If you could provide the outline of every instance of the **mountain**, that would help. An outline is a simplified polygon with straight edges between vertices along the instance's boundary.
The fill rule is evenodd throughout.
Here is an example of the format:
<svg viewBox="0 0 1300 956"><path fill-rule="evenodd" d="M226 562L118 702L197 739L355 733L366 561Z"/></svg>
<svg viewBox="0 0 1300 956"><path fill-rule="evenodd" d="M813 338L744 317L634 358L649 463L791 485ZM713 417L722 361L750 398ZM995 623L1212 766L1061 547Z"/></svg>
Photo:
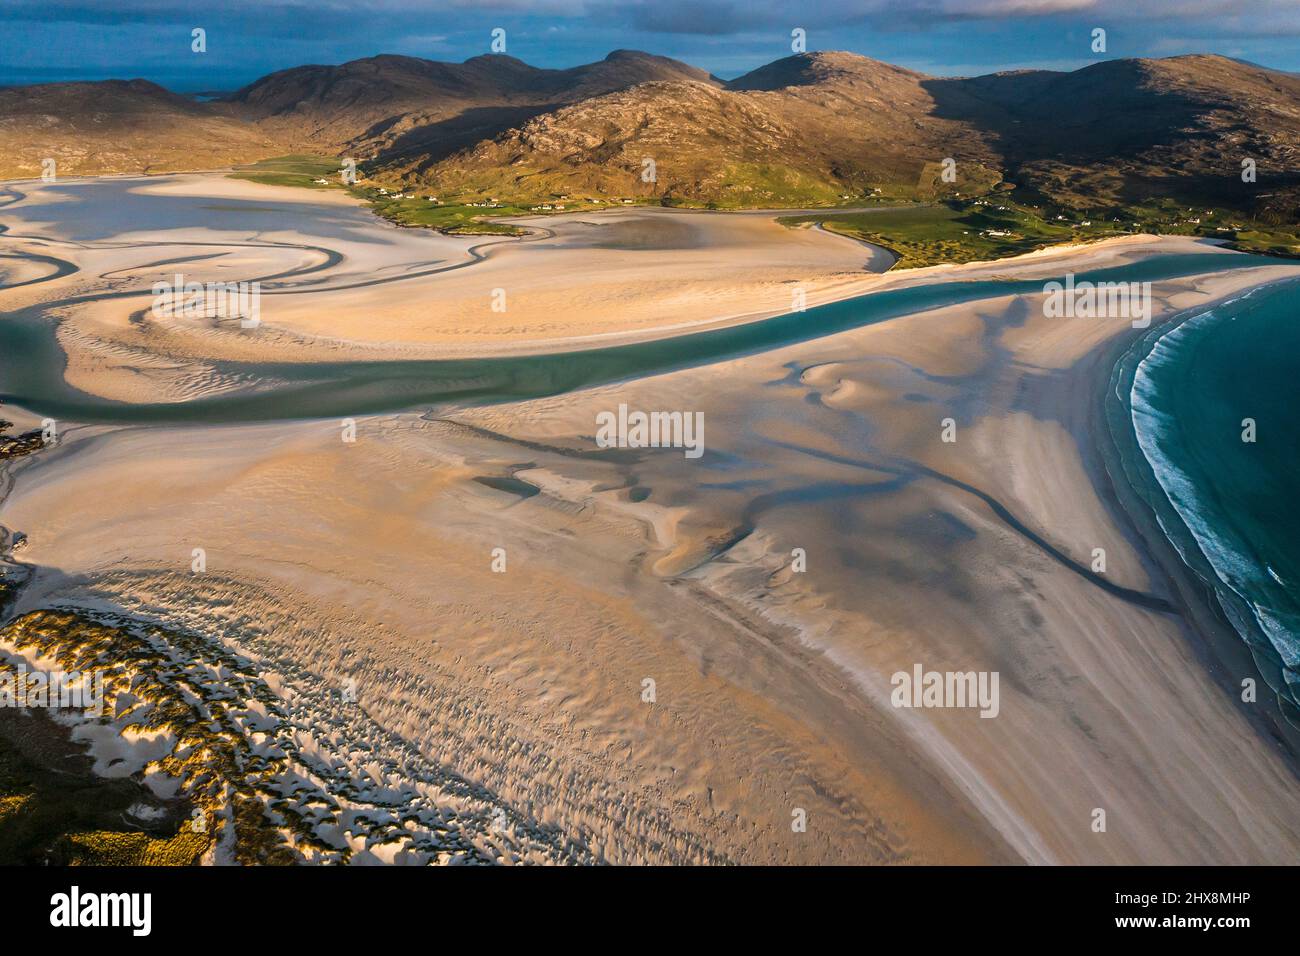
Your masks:
<svg viewBox="0 0 1300 956"><path fill-rule="evenodd" d="M333 66L307 65L273 73L227 96L200 103L143 80L48 84L0 89L0 137L8 148L0 156L0 177L39 176L43 158L54 157L63 175L221 167L288 152L311 152L353 156L363 160L413 153L436 159L493 136L549 109L650 81L718 83L705 72L673 59L620 49L600 61L568 69L541 69L504 55L481 55L460 63L446 63L405 56L382 55Z"/></svg>
<svg viewBox="0 0 1300 956"><path fill-rule="evenodd" d="M446 192L481 189L497 194L602 193L620 195L663 195L746 204L827 201L880 184L904 184L923 192L932 190L944 158L953 157L963 164L972 188L987 189L999 176L991 169L997 157L965 123L933 115L935 105L924 75L849 53L819 53L788 57L721 86L700 81L649 82L550 111L458 155L442 158L408 154L394 160L387 170ZM646 159L655 161L655 182L643 179Z"/></svg>
<svg viewBox="0 0 1300 956"><path fill-rule="evenodd" d="M709 74L672 59L619 49L599 62L563 70L539 69L507 55L480 55L458 64L387 54L334 66L305 66L274 73L232 94L223 102L232 115L255 123L294 149L327 149L347 152L364 159L415 150L442 156L561 105L651 81L710 82Z"/></svg>
<svg viewBox="0 0 1300 956"><path fill-rule="evenodd" d="M754 206L830 202L871 192L906 199L1014 188L1050 203L1087 209L1165 199L1238 208L1271 221L1294 221L1300 208L1300 77L1217 55L1102 61L1074 72L1018 71L963 78L933 77L846 52L819 52L787 57L726 83L680 61L622 49L595 63L562 70L536 68L507 55L484 55L455 64L387 54L333 66L305 66L273 73L215 102L198 103L143 81L57 84L0 90L0 136L17 147L0 152L0 175L35 175L44 156L56 157L65 173L212 167L290 151L356 157L370 176L392 184L427 186L442 195L533 200L556 195L636 196ZM1256 163L1258 183L1242 183L1242 160ZM955 168L955 183L940 174Z"/></svg>
<svg viewBox="0 0 1300 956"><path fill-rule="evenodd" d="M44 159L54 159L58 176L121 172L156 172L219 167L277 154L281 149L264 131L242 121L220 115L209 108L145 80L62 83L0 88L0 174L15 179L42 175Z"/></svg>
<svg viewBox="0 0 1300 956"><path fill-rule="evenodd" d="M909 198L945 190L936 176L945 158L956 160L956 190L979 192L1001 179L1054 203L1085 208L1165 197L1249 208L1274 219L1294 216L1300 179L1300 81L1295 76L1216 56L1107 61L1073 72L1023 71L972 78L934 78L848 53L811 53L781 59L716 89L689 83L644 85L551 111L458 155L440 158L407 155L392 164L391 172L447 192L480 188L497 194L594 191L675 196L724 202L810 201L875 188ZM1241 182L1242 159L1253 159L1267 188ZM640 182L642 161L654 158L657 183Z"/></svg>
<svg viewBox="0 0 1300 956"><path fill-rule="evenodd" d="M1108 60L1071 73L1023 72L955 80L933 80L925 84L935 97L937 114L960 118L989 139L1009 177L1069 205L1095 205L1105 200L1134 202L1147 197L1197 198L1234 207L1260 200L1284 215L1300 185L1300 77L1219 56L1194 55L1155 59ZM1255 160L1259 184L1242 183L1242 160Z"/></svg>

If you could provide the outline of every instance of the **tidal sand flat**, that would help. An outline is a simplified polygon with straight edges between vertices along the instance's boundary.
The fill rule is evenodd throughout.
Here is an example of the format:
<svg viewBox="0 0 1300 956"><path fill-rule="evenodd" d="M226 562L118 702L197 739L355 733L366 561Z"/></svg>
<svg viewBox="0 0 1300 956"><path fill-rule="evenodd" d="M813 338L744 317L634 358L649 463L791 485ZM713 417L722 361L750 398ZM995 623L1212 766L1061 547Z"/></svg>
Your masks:
<svg viewBox="0 0 1300 956"><path fill-rule="evenodd" d="M1260 285L1293 309L1296 268L1189 239L1138 237L993 263L877 275L888 261L842 236L787 230L763 217L621 211L546 221L547 234L522 241L436 237L381 225L345 200L191 175L26 190L0 212L8 252L57 260L43 280L1 289L2 399L35 421L57 418L58 442L5 462L0 524L27 537L12 559L29 575L10 610L6 654L55 653L69 613L143 640L199 698L238 686L222 727L234 797L202 792L176 720L73 727L103 772L140 776L177 815L211 817L202 859L376 862L1283 863L1300 851L1295 760L1273 733L1275 700L1244 704L1206 632L1214 620L1156 556L1116 489L1105 403L1118 355L1143 336L1127 319L1045 318L1043 283L1070 273L1152 282L1157 321L1210 306L1229 316ZM261 325L248 330L228 318L161 321L149 314L152 283L174 272L264 282ZM619 407L703 413L703 449L601 447L595 423ZM892 675L923 670L999 673L997 709L894 707ZM790 312L790 285L807 284L809 310ZM77 648L106 639L79 623ZM156 202L174 229L148 222Z"/></svg>
<svg viewBox="0 0 1300 956"><path fill-rule="evenodd" d="M5 236L26 255L51 254L78 272L10 304L15 310L32 301L56 310L55 289L79 306L58 322L58 335L69 362L66 379L76 388L135 403L193 398L232 385L216 363L297 364L363 359L423 358L545 351L642 338L791 311L797 289L810 304L832 296L845 282L888 267L893 257L873 247L829 233L789 229L776 223L777 214L684 214L670 210L638 209L520 220L532 233L523 241L493 237L456 237L392 226L341 194L259 185L212 174L45 184L24 183L7 186L10 202L0 209ZM258 281L263 327L255 337L235 323L177 316L162 324L151 313L153 283L172 282L179 273L185 282ZM130 209L127 231L111 224ZM133 355L129 371L118 359Z"/></svg>

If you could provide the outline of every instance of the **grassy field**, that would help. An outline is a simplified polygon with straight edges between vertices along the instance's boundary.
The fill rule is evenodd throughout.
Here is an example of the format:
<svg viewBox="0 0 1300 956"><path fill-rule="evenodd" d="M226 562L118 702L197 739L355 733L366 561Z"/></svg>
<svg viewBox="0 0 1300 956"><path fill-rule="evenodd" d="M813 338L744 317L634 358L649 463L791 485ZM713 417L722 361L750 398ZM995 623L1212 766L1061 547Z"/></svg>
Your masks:
<svg viewBox="0 0 1300 956"><path fill-rule="evenodd" d="M1229 244L1240 251L1294 258L1300 258L1300 227L1293 227L1289 231L1280 227L1261 226L1257 228L1248 228L1233 231Z"/></svg>
<svg viewBox="0 0 1300 956"><path fill-rule="evenodd" d="M1300 227L1258 224L1231 210L1193 209L1165 201L1088 213L1048 211L1014 202L995 193L975 200L955 200L929 205L847 214L824 213L781 218L788 227L819 221L826 229L887 248L900 257L895 268L904 269L947 263L995 260L1058 244L1090 241L1131 232L1216 238L1239 251L1300 258Z"/></svg>
<svg viewBox="0 0 1300 956"><path fill-rule="evenodd" d="M941 181L937 163L913 188L885 187L855 196L834 192L828 185L790 174L785 168L754 165L731 166L719 173L725 198L707 203L674 196L636 197L634 204L723 210L762 207L828 207L826 212L779 219L790 227L820 222L826 229L888 248L900 258L896 269L999 259L1058 244L1139 232L1216 238L1241 251L1300 258L1300 225L1258 223L1228 209L1190 208L1167 199L1082 213L1013 199L1011 190L997 185L995 172L979 170L960 183L964 193ZM354 185L342 184L338 160L293 154L239 168L232 176L259 183L317 189L342 189L367 202L377 215L403 226L427 228L454 235L524 235L524 230L487 219L541 214L621 207L621 202L555 195L526 198L477 190L473 195L433 197L428 188L406 191L365 181ZM863 213L834 212L834 206L877 206L906 205Z"/></svg>
<svg viewBox="0 0 1300 956"><path fill-rule="evenodd" d="M1300 223L1265 223L1248 218L1238 211L1215 207L1191 207L1165 199L1126 208L1125 212L1143 225L1146 230L1163 234L1195 235L1223 240L1229 246L1240 251L1292 258L1300 257Z"/></svg>
<svg viewBox="0 0 1300 956"><path fill-rule="evenodd" d="M522 235L523 231L508 225L481 221L486 217L524 215L530 211L520 206L504 204L492 209L452 202L446 204L430 202L426 190L415 195L403 194L403 199L381 192L382 187L363 183L348 185L342 182L340 164L337 160L307 155L290 155L266 160L239 168L231 174L232 178L271 185L319 189L341 189L369 203L376 214L399 225L429 228L449 234Z"/></svg>
<svg viewBox="0 0 1300 956"><path fill-rule="evenodd" d="M160 806L141 782L131 778L106 779L93 773L83 746L70 741L70 732L37 708L28 716L9 708L0 711L0 862L4 864L186 865L198 862L211 840L186 828L188 808L178 801L160 808L161 815L147 822L133 819L128 811L135 805Z"/></svg>
<svg viewBox="0 0 1300 956"><path fill-rule="evenodd" d="M526 177L526 195L519 192L520 171L512 170L499 181L475 179L471 191L429 199L435 194L428 187L406 190L365 180L352 186L341 181L339 161L320 156L290 155L261 161L235 170L232 177L265 184L320 189L343 189L368 203L376 214L402 226L431 228L452 235L524 235L524 229L485 220L513 216L594 210L631 205L649 205L691 209L734 210L760 208L807 208L929 202L951 198L958 185L943 183L938 163L926 168L917 184L904 188L894 184L852 195L779 165L731 164L716 172L718 200L705 201L671 194L598 197L580 193L571 197L552 181ZM994 187L997 174L977 168L959 186L983 194ZM854 234L852 216L826 222L828 227Z"/></svg>
<svg viewBox="0 0 1300 956"><path fill-rule="evenodd" d="M515 216L529 214L529 208L503 203L492 209L453 202L445 204L432 202L424 191L414 196L403 194L406 198L398 199L381 194L376 187L352 187L353 193L367 200L377 215L403 226L431 228L450 235L524 235L525 231L509 225L483 221L483 217Z"/></svg>
<svg viewBox="0 0 1300 956"><path fill-rule="evenodd" d="M337 160L305 155L291 155L261 161L247 166L237 168L230 177L269 185L288 186L317 189L344 188L340 176L340 165ZM324 184L316 183L317 178L329 180Z"/></svg>
<svg viewBox="0 0 1300 956"><path fill-rule="evenodd" d="M957 263L1004 258L1056 244L1101 238L1125 232L1120 223L1056 220L1044 218L1033 210L1012 204L1008 199L994 195L984 199L859 213L806 215L782 218L778 221L790 226L819 221L829 230L887 248L900 258L896 268L913 268L944 263Z"/></svg>

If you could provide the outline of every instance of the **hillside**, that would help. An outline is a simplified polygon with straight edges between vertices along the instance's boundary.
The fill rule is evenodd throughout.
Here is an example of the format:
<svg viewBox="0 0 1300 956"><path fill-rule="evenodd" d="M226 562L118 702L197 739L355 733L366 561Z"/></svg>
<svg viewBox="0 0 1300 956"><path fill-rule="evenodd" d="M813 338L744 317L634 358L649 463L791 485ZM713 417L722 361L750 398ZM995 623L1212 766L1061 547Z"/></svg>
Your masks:
<svg viewBox="0 0 1300 956"><path fill-rule="evenodd" d="M538 198L555 193L594 193L625 196L662 196L745 205L836 201L846 191L857 194L878 186L925 198L935 195L941 160L953 156L969 189L983 191L999 178L990 168L998 157L964 123L932 115L935 104L922 75L848 53L791 56L720 87L700 82L656 82L593 98L537 117L491 141L440 162L420 155L397 158L388 169L446 192L480 190ZM645 159L655 160L655 182L644 181Z"/></svg>
<svg viewBox="0 0 1300 956"><path fill-rule="evenodd" d="M970 79L928 81L940 114L958 117L984 133L1000 155L1008 176L1059 202L1083 207L1106 201L1132 203L1163 196L1275 212L1295 218L1295 192L1300 183L1300 77L1217 56L1182 56L1156 60L1110 60L1070 73L1041 72L1000 74ZM1241 178L1241 162L1248 157L1257 161L1258 183L1245 185Z"/></svg>
<svg viewBox="0 0 1300 956"><path fill-rule="evenodd" d="M264 131L248 123L218 114L208 107L145 80L111 81L92 83L62 83L0 88L0 177L23 178L41 176L45 158L54 158L58 175L158 172L219 167L275 154L281 148Z"/></svg>
<svg viewBox="0 0 1300 956"><path fill-rule="evenodd" d="M307 65L273 73L215 102L199 102L143 80L66 83L0 88L0 139L7 147L0 158L0 178L39 176L43 158L55 157L61 175L170 171L219 167L291 152L311 152L362 159L417 154L434 160L496 135L546 110L645 82L670 80L715 83L705 72L666 57L620 49L598 62L563 70L539 69L504 55L481 55L457 64L386 54L333 66Z"/></svg>
<svg viewBox="0 0 1300 956"><path fill-rule="evenodd" d="M1020 71L970 78L932 77L850 53L822 52L787 57L726 83L680 61L622 49L595 63L561 70L537 68L505 55L478 56L457 64L386 54L333 66L304 66L273 73L215 102L200 103L144 81L54 84L0 90L0 132L6 144L0 176L37 176L42 158L53 156L64 174L207 168L290 153L356 157L367 175L389 185L412 186L469 202L495 196L525 205L564 195L744 206L830 204L869 197L904 201L979 196L998 186L1044 209L1140 211L1135 218L1172 223L1198 204L1239 211L1264 223L1294 224L1300 205L1300 77L1213 55L1104 61L1073 72ZM1241 182L1242 159L1257 163L1257 183ZM954 183L941 177L946 158L957 163Z"/></svg>
<svg viewBox="0 0 1300 956"><path fill-rule="evenodd" d="M480 55L458 64L385 54L336 66L304 66L271 74L225 98L224 105L235 116L252 121L292 149L322 149L347 152L363 159L416 152L438 158L510 128L548 109L650 81L676 80L709 82L708 74L675 60L634 51L615 51L599 62L563 70L539 69L506 55Z"/></svg>
<svg viewBox="0 0 1300 956"><path fill-rule="evenodd" d="M779 60L716 89L686 82L641 86L544 114L457 156L406 155L393 160L390 171L441 190L537 193L597 191L749 204L860 195L874 188L901 199L983 190L1000 178L1019 186L1023 195L1067 207L1086 208L1141 203L1154 199L1211 203L1293 220L1300 175L1300 78L1217 56L1107 61L1070 73L1026 71L963 79L933 78L848 53L812 53ZM949 156L957 161L957 182L949 188L937 178L940 162ZM1244 184L1240 176L1244 157L1257 161L1259 183ZM646 156L656 162L657 184L641 183L640 172Z"/></svg>

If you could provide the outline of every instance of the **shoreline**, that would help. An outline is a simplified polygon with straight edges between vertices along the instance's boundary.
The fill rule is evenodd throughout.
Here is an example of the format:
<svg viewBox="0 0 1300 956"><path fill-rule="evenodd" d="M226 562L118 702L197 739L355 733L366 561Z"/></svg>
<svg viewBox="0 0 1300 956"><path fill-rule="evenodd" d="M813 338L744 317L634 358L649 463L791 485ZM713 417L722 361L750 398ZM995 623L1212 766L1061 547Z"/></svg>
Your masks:
<svg viewBox="0 0 1300 956"><path fill-rule="evenodd" d="M912 280L944 276L948 271L1011 268L1087 251L1106 252L1128 246L1184 241L1234 252L1224 240L1212 237L1135 233L1089 240L1056 243L998 259L948 263L897 270L892 267L900 260L897 253L869 241L825 229L824 224L817 222L815 231L837 241L892 258L890 266L879 272L863 270L862 274L846 280L833 293L808 303L809 308L833 303ZM729 210L642 205L604 207L549 215L486 217L486 221L507 224L527 222L540 232L520 236L454 235L450 238L482 240L467 248L468 259L437 271L462 268L483 262L486 257L474 254L478 249L496 247L508 248L555 237L555 231L536 225L538 221L563 223L586 216L608 217L636 213L675 216L740 216L769 219L798 214L869 212L905 208L901 206L798 208L771 207ZM569 351L572 344L626 335L628 344L654 338L658 333L686 329L704 330L784 315L788 310L773 309L735 313L633 333L614 331L588 336L527 341L511 346L509 352L466 352L484 357L513 354L516 348L532 353L539 350ZM160 181L185 176L221 175L223 181L234 167L226 169L80 176L57 180L56 185L137 179ZM312 192L310 198L318 201L326 196L362 211L377 225L401 231L447 235L434 229L397 223L374 212L366 200L343 191ZM298 187L269 185L247 180L231 180L263 191L301 191ZM0 181L0 187L26 184L41 186L51 185L37 178ZM1279 265L1293 260L1277 257Z"/></svg>
<svg viewBox="0 0 1300 956"><path fill-rule="evenodd" d="M630 216L690 219L702 211L652 207L611 208L546 217L548 225L524 237L447 237L430 230L404 228L374 213L363 200L344 193L274 186L220 177L220 196L323 202L349 207L385 233L418 236L431 252L445 246L456 261L442 260L426 277L394 275L382 281L413 282L406 295L458 295L440 309L468 309L467 296L487 296L479 286L496 280L511 287L511 325L502 333L490 316L436 322L428 333L418 327L427 317L411 311L410 321L372 329L366 323L323 328L289 298L277 307L289 309L287 320L266 316L266 328L297 348L277 348L276 361L303 364L347 358L362 361L538 356L668 340L677 336L754 324L791 313L790 294L774 274L751 274L732 248L718 248L734 275L723 277L720 285L686 293L669 292L661 279L657 285L612 260L607 274L624 283L637 282L636 296L659 296L653 314L632 319L623 307L636 307L636 300L613 292L587 303L569 303L558 325L550 299L543 297L523 321L513 315L532 290L515 291L515 285L529 274L530 264L518 260L517 252L537 242L557 254L556 231L597 216L614 221ZM808 286L806 307L810 309L877 292L953 280L996 278L999 273L1049 267L1060 259L1082 256L1077 269L1120 263L1125 253L1153 249L1200 249L1230 253L1218 239L1138 234L1052 245L1008 258L894 270L892 254L878 246L822 229L809 231L829 243L889 257L892 267L879 272L865 270L855 255L838 267L828 267L810 279L782 280ZM185 356L200 344L219 347L212 353L195 352L192 358L237 361L249 353L251 343L221 332L199 344L188 331L179 336L167 332ZM211 182L200 175L186 181L181 173L152 176L85 177L81 182L139 180L166 185L148 194L187 196L190 182ZM781 238L797 244L799 231L774 223L790 210L753 210L740 213L721 211L700 221L745 220L770 223ZM742 310L713 312L667 322L663 318L693 307L721 292ZM325 295L343 296L349 308L374 308L380 301L362 287L318 290ZM118 320L106 345L138 344ZM686 249L674 253L689 263L696 250ZM765 298L780 300L767 306L743 308ZM574 326L598 326L594 332L573 332ZM171 244L183 248L186 239L179 235ZM607 278L599 271L589 275L588 281ZM606 253L605 249L590 247L587 255ZM281 299L272 289L268 303ZM830 247L820 246L822 259Z"/></svg>
<svg viewBox="0 0 1300 956"><path fill-rule="evenodd" d="M200 422L313 419L395 412L426 404L481 405L535 398L555 398L578 390L713 365L780 348L803 345L860 328L962 304L1036 293L1036 280L1026 276L1006 277L1005 272L980 280L921 283L882 289L816 308L831 310L805 320L802 312L785 312L761 321L595 349L455 359L325 363L319 367L307 359L295 363L210 361L214 369L233 378L257 376L271 389L237 389L228 395L203 394L177 402L153 403L107 399L64 378L55 381L49 368L29 382L30 395L10 395L11 401L29 401L44 388L44 411L85 422L187 421ZM1168 276L1160 272L1162 257L1153 255L1154 276L1168 279L1225 276L1240 268L1258 270L1259 264L1229 260L1208 272L1185 272L1188 263L1172 256ZM22 329L8 330L22 345ZM1085 260L1080 265L1091 271L1098 263Z"/></svg>
<svg viewBox="0 0 1300 956"><path fill-rule="evenodd" d="M1115 342L1102 350L1101 369L1107 369L1093 416L1094 445L1102 461L1102 476L1117 505L1142 542L1147 554L1168 580L1183 609L1184 632L1215 681L1265 738L1275 742L1300 781L1300 729L1288 721L1279 702L1273 701L1267 709L1247 706L1241 699L1241 677L1252 677L1261 688L1270 688L1257 663L1246 636L1237 629L1223 607L1216 586L1204 576L1215 572L1160 482L1133 473L1150 471L1154 467L1139 445L1132 420L1131 390L1136 367L1161 338L1173 332L1184 322L1252 292L1294 279L1283 278L1235 290L1209 302L1175 312L1141 336ZM1207 567L1202 570L1189 562L1148 499L1149 494L1161 497L1169 510L1162 519L1178 521L1181 531ZM1117 395L1116 387L1123 387L1124 397Z"/></svg>
<svg viewBox="0 0 1300 956"><path fill-rule="evenodd" d="M275 673L296 666L320 689L357 679L370 716L428 760L459 768L611 862L1275 862L1298 846L1293 764L1215 690L1222 679L1181 618L1165 611L1173 586L1108 485L1097 428L1107 373L1105 347L1134 341L1128 322L1057 322L1040 310L1041 277L1134 263L1127 276L1154 278L1161 316L1280 274L1271 264L1232 271L1226 253L1142 267L1142 251L1202 253L1200 244L1126 238L1123 249L1038 250L1029 262L943 269L937 283L972 280L967 290L893 296L870 314L841 308L812 337L772 335L761 347L678 368L641 365L629 377L454 411L357 414L358 443L318 416L244 423L150 422L61 428L61 445L18 466L0 518L30 536L23 556L36 570L16 609L107 608L259 651ZM673 453L604 452L591 446L592 413L620 401L639 408L679 408L683 396L708 416L710 444L698 466ZM1002 703L998 721L955 710L897 710L889 702L887 675L920 662L931 669L1001 671ZM285 700L304 723L328 726L311 694ZM1088 811L1100 805L1114 815L1111 838L1089 832ZM1108 576L1080 572L1098 543L1111 552ZM792 804L815 821L806 840L789 836ZM647 709L637 690L646 674L659 681L659 706ZM940 416L960 420L961 443L939 442ZM509 548L509 578L490 572L492 548ZM190 546L205 548L212 573L193 576ZM807 547L808 573L791 573L791 546Z"/></svg>
<svg viewBox="0 0 1300 956"><path fill-rule="evenodd" d="M915 733L918 746L925 740L931 741L923 752L925 761L938 761L940 767L945 767L945 773L952 772L954 767L963 768L962 773L967 776L965 784L959 781L951 784L964 794L964 799L972 801L972 805L979 807L981 815L989 809L984 804L985 799L994 801L992 806L996 806L1006 782L997 777L989 778L987 765L980 762L980 751L971 751L962 745L962 738L947 739L943 730L936 728L937 733L919 726L914 730L900 732ZM1044 861L1067 862L1077 862L1077 858L1068 852L1063 853L1060 847L1052 844L1035 844L1035 834L1041 832L1042 821L1032 817L1022 817L1023 810L1014 806L1003 806L998 815L1002 822L1000 826L1023 827L1024 840L1030 840L1029 845L1039 845L1036 857ZM1090 419L1095 430L1098 419L1098 407L1103 396L1107 373L1111 367L1098 358L1098 352L1089 352L1085 360L1093 363L1095 367L1091 376L1095 389L1090 393ZM1200 660L1205 661L1210 656L1205 648L1197 643L1188 632L1189 625L1188 616L1184 616L1184 620L1177 625L1179 629L1187 638L1187 642ZM212 438L220 444L224 444L223 434L234 436L244 432L241 426L221 427L213 432ZM835 653L825 652L829 660L834 661L837 666L851 672L855 669L851 659L840 659ZM1160 543L1145 539L1134 542L1135 550L1144 555L1150 555L1154 544ZM264 426L253 429L249 434L262 434L273 435L283 433L279 426L271 427ZM549 482L542 482L543 497L551 497L556 489L551 487ZM123 434L129 435L134 432L138 437L143 432L153 432L154 428L143 428L133 427ZM174 434L181 435L193 429L177 429L173 427L163 429L162 434ZM1098 495L1104 496L1104 486L1096 480L1096 473L1092 471L1094 479L1093 485ZM1285 760L1291 773L1295 775L1295 763L1292 755L1285 755L1291 759ZM34 532L33 537L39 539L46 536L41 528L29 528ZM998 826L990 817L983 817L983 825ZM1114 347L1122 347L1125 336L1121 335L1117 337ZM237 444L246 450L238 453L241 457L252 449L242 443ZM699 369L685 373L697 379L701 373ZM82 601L74 598L73 607L87 607ZM819 656L814 634L812 655ZM65 472L69 466L60 463L56 470ZM295 425L290 431L301 434L302 428ZM46 580L41 586L42 593L50 586ZM976 762L969 764L965 763L965 757L974 758ZM1257 720L1250 721L1258 730L1262 729ZM1269 739L1265 733L1259 733L1260 740ZM859 329L846 334L851 336L864 330ZM953 758L963 758L956 764L950 763ZM994 789L986 789L992 782L997 782ZM1213 675L1214 666L1204 668ZM761 364L763 360L761 356L753 360ZM91 433L99 433L102 429L94 428ZM1099 385L1104 387L1100 393L1095 388ZM1122 489L1112 489L1117 494L1122 493ZM29 487L26 494L31 495L33 489ZM96 453L92 450L86 449L92 456ZM38 565L46 564L45 561L38 560ZM40 601L42 596L36 595L35 600ZM55 456L60 460L65 453ZM1095 433L1094 438L1098 435L1104 436L1104 433ZM0 509L4 509L4 503L0 503ZM643 382L639 386L645 387L647 383ZM128 515L128 526L132 525ZM1231 649L1232 645L1228 643L1227 648ZM1234 633L1231 640L1236 641ZM671 542L662 542L667 546ZM1216 678L1215 683L1222 683ZM1042 795L1050 798L1051 794ZM711 584L708 589L714 590ZM57 566L63 562L55 562ZM565 500L562 494L560 500ZM810 640L806 635L805 641ZM724 604L722 609L727 610ZM677 534L675 529L672 534ZM37 467L34 463L31 467Z"/></svg>
<svg viewBox="0 0 1300 956"><path fill-rule="evenodd" d="M1188 239L1192 237L1164 237L1154 234L1138 234L1130 236L1108 237L1091 242L1058 244L1001 259L953 263L866 274L844 281L829 294L808 303L808 310L882 292L943 282L952 270L984 271L1050 264L1052 260L1087 252L1105 255L1132 247L1158 244L1168 239ZM562 354L585 351L581 346L591 343L592 349L609 346L642 344L674 338L668 331L682 335L739 327L793 314L790 310L772 309L722 316L635 332L614 331L584 336L516 343L502 350L486 352L468 347L463 352L453 351L456 357L492 359L523 355ZM828 235L885 252L897 259L897 255L872 243L822 229ZM1218 249L1224 248L1220 240L1196 238L1192 242ZM956 281L977 281L961 275ZM505 240L519 242L519 238Z"/></svg>

